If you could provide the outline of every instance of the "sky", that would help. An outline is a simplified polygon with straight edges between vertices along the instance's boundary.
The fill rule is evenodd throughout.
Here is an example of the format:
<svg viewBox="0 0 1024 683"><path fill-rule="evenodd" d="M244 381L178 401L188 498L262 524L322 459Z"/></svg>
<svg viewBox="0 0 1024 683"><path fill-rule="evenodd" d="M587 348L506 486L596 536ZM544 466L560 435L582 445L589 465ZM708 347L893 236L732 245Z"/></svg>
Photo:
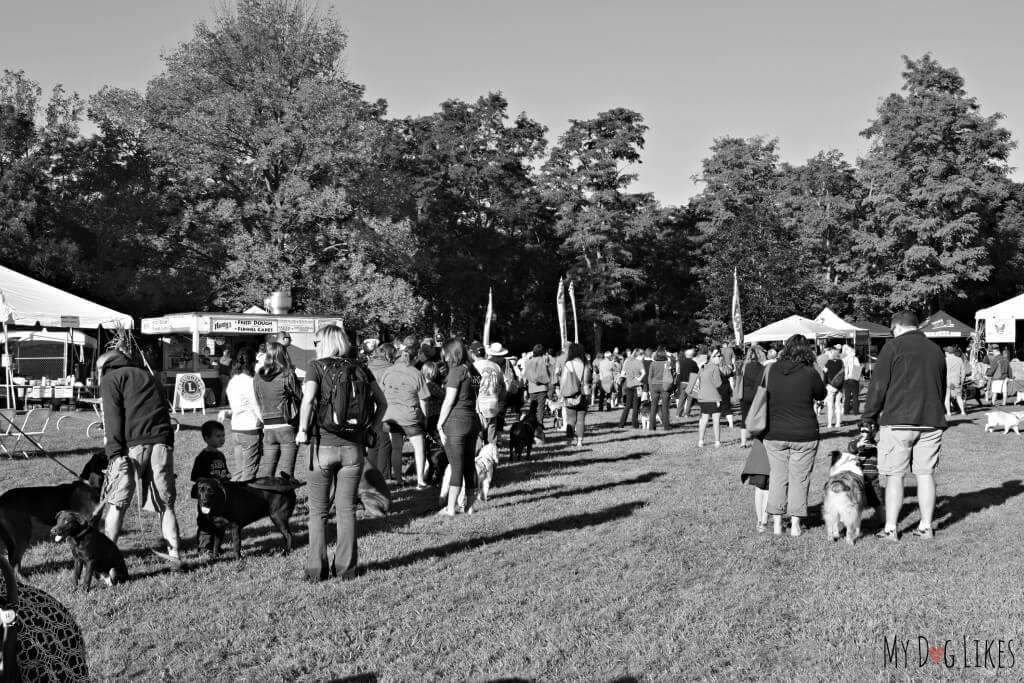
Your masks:
<svg viewBox="0 0 1024 683"><path fill-rule="evenodd" d="M635 190L652 192L664 206L684 203L702 188L693 180L716 137L778 137L782 159L798 165L822 150L838 148L852 164L868 147L860 136L882 98L902 87L902 53L915 58L930 51L941 64L958 68L985 115L1001 112L1015 139L1024 134L1024 88L1020 87L1020 30L1024 23L1024 3L980 3L972 5L944 0L772 1L600 0L341 0L316 6L334 12L350 38L343 61L350 79L365 85L368 99L387 99L391 116L432 114L447 99L473 100L493 90L504 93L513 116L522 111L548 127L552 145L574 119L586 119L616 106L640 111L649 127ZM203 0L0 0L0 68L22 69L48 92L57 82L85 97L107 84L144 90L149 79L162 71L161 54L192 37L195 22L212 18L216 3ZM1011 166L1024 166L1024 151L1011 155Z"/></svg>

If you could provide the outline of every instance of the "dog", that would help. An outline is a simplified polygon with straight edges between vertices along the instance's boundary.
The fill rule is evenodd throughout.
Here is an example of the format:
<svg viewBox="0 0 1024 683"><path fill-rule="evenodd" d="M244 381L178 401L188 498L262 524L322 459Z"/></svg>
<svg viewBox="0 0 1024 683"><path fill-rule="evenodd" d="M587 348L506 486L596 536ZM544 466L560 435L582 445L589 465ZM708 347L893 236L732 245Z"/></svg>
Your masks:
<svg viewBox="0 0 1024 683"><path fill-rule="evenodd" d="M126 581L128 577L128 571L123 557L116 544L94 527L87 516L70 510L65 510L58 513L56 523L49 532L53 541L59 543L66 539L71 546L74 559L74 568L73 573L74 585L78 587L83 567L85 572L84 583L84 591L89 592L94 576L111 586Z"/></svg>
<svg viewBox="0 0 1024 683"><path fill-rule="evenodd" d="M50 530L57 522L58 513L67 510L92 518L100 502L100 488L95 488L83 480L52 486L28 487L11 489L0 496L0 540L6 548L9 561L17 573L21 573L21 562L26 551L33 544L50 539ZM102 476L93 475L91 479L102 485Z"/></svg>
<svg viewBox="0 0 1024 683"><path fill-rule="evenodd" d="M642 430L649 430L651 421L651 404L650 400L641 401L638 411L640 426Z"/></svg>
<svg viewBox="0 0 1024 683"><path fill-rule="evenodd" d="M498 462L498 452L495 444L487 444L482 447L475 457L475 469L477 476L477 484L480 491L480 499L486 502L489 498L489 491L492 483L494 470ZM451 466L445 468L439 499L442 505L446 504L451 483ZM462 487L457 503L460 508L464 509L467 501L466 488Z"/></svg>
<svg viewBox="0 0 1024 683"><path fill-rule="evenodd" d="M293 538L289 528L289 521L296 504L295 489L304 485L283 473L278 477L264 477L248 482L232 482L209 478L199 478L196 483L196 493L200 511L208 517L214 529L212 551L214 557L219 555L220 547L226 532L231 531L234 559L239 560L241 556L241 529L258 520L269 517L284 539L284 554L288 554L292 548Z"/></svg>
<svg viewBox="0 0 1024 683"><path fill-rule="evenodd" d="M553 429L558 430L564 428L564 423L562 413L562 402L550 398L545 400L546 402L546 408L553 418Z"/></svg>
<svg viewBox="0 0 1024 683"><path fill-rule="evenodd" d="M999 428L1003 429L1004 434L1008 434L1011 428L1016 434L1020 435L1019 427L1022 419L1024 419L1024 412L990 411L986 413L986 421L985 432L994 431Z"/></svg>
<svg viewBox="0 0 1024 683"><path fill-rule="evenodd" d="M514 462L518 458L532 459L532 447L536 444L541 444L546 441L543 426L536 420L535 409L522 415L519 421L513 424L509 431L510 453L510 462Z"/></svg>
<svg viewBox="0 0 1024 683"><path fill-rule="evenodd" d="M448 460L446 452L435 431L434 433L428 433L425 440L427 461L429 464L428 472L426 478L428 483L434 486L440 486L445 470L448 465Z"/></svg>
<svg viewBox="0 0 1024 683"><path fill-rule="evenodd" d="M827 481L824 488L823 517L828 534L834 542L840 538L840 526L845 527L846 544L853 545L861 533L861 516L865 506L865 488L863 472L859 466L856 454L836 451L832 453L832 463Z"/></svg>

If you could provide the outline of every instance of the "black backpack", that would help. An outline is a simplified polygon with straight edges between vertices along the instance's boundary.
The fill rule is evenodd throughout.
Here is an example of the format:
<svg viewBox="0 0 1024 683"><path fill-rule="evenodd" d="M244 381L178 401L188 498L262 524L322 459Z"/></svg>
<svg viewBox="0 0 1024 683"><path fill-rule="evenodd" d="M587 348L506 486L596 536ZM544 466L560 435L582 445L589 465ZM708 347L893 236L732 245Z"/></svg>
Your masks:
<svg viewBox="0 0 1024 683"><path fill-rule="evenodd" d="M376 409L376 405L371 387L372 377L367 370L353 360L331 358L315 361L321 366L321 377L316 415L317 424L320 429L336 435L348 438L363 434L372 428Z"/></svg>

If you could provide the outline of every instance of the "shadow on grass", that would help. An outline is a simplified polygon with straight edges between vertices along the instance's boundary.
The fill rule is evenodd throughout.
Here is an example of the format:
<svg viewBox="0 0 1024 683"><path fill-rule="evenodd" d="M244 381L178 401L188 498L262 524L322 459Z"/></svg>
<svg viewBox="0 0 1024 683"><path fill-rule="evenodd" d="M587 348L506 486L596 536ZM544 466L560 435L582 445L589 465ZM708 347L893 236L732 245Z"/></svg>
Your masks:
<svg viewBox="0 0 1024 683"><path fill-rule="evenodd" d="M527 527L519 528L496 534L473 537L409 553L388 560L370 563L361 568L361 572L392 569L412 565L428 559L443 558L480 546L552 532L572 531L596 526L627 517L648 504L642 500L602 509L596 512L562 517Z"/></svg>
<svg viewBox="0 0 1024 683"><path fill-rule="evenodd" d="M651 472L629 479L621 480L587 487L571 488L556 492L537 495L506 502L501 505L496 505L492 507L505 507L526 504L551 499L556 499L581 495L597 492L619 487L647 483L655 480L665 475L665 472ZM488 502L488 508L492 506Z"/></svg>
<svg viewBox="0 0 1024 683"><path fill-rule="evenodd" d="M645 439L676 436L680 436L685 433L683 429L678 428L674 428L668 431L660 430L652 432L639 429L628 435L615 438L601 439L595 443L606 444L623 441L633 441Z"/></svg>
<svg viewBox="0 0 1024 683"><path fill-rule="evenodd" d="M940 497L936 506L935 520L941 523L944 528L962 521L970 515L1005 503L1012 498L1024 493L1024 482L1018 479L1003 482L1000 486L996 486L946 497Z"/></svg>
<svg viewBox="0 0 1024 683"><path fill-rule="evenodd" d="M595 464L618 463L629 460L638 460L645 456L650 455L650 452L634 452L623 456L613 457L591 458L577 451L571 451L563 454L557 459L538 460L534 459L501 466L496 472L496 479L503 484L507 482L514 483L557 473L562 470ZM578 456L571 459L566 459L570 455Z"/></svg>
<svg viewBox="0 0 1024 683"><path fill-rule="evenodd" d="M361 673L350 676L329 679L329 683L375 683L379 680L376 673Z"/></svg>

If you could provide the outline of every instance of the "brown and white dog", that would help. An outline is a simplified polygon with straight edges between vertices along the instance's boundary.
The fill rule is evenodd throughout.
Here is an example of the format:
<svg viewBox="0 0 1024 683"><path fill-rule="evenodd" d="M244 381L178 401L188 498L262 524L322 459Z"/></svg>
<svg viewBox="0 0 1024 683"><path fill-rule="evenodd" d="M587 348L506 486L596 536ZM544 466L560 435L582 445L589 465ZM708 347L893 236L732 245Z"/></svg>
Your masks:
<svg viewBox="0 0 1024 683"><path fill-rule="evenodd" d="M990 411L986 413L986 421L985 432L992 431L1002 428L1005 435L1012 429L1016 434L1020 435L1019 428L1021 420L1024 420L1024 412Z"/></svg>
<svg viewBox="0 0 1024 683"><path fill-rule="evenodd" d="M484 501L488 500L495 467L498 463L498 452L495 444L487 444L482 447L475 457L475 469L477 477L477 485L480 491L480 498ZM445 470L440 492L440 501L447 502L448 492L452 484L451 479L451 469L450 464ZM464 486L459 495L458 506L465 508L466 500L466 490Z"/></svg>
<svg viewBox="0 0 1024 683"><path fill-rule="evenodd" d="M829 473L829 478L824 487L823 517L829 537L836 542L840 537L840 526L845 527L847 545L853 545L861 533L861 516L865 506L865 490L864 477L855 454L835 451L832 454L832 463Z"/></svg>

